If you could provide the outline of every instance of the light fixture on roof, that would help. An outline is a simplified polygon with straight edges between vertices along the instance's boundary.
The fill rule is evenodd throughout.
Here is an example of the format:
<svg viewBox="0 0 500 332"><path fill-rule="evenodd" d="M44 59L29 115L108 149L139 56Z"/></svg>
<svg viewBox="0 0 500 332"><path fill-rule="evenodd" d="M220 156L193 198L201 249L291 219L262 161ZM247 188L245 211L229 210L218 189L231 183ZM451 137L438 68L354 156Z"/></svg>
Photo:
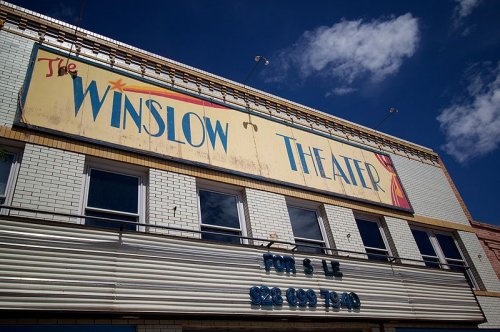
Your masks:
<svg viewBox="0 0 500 332"><path fill-rule="evenodd" d="M243 83L245 90L245 96L247 95L248 87L247 88L247 83L250 78L254 72L260 62L263 62L265 66L269 65L270 61L266 58L264 56L258 55L254 57L255 63L243 81ZM249 124L250 125L251 125L254 131L258 131L258 129L257 125L252 123L250 114L250 110L249 106L248 101L246 98L245 101L247 103L248 117L248 121L243 122L243 126L246 130Z"/></svg>
<svg viewBox="0 0 500 332"><path fill-rule="evenodd" d="M375 126L374 127L375 130L380 127L382 123L386 121L389 117L396 113L398 113L398 110L396 108L392 107L389 110L389 114L388 114Z"/></svg>
<svg viewBox="0 0 500 332"><path fill-rule="evenodd" d="M243 85L247 86L246 85L248 81L254 72L260 62L263 62L265 66L269 65L270 63L270 61L266 58L264 56L258 55L254 57L255 63L243 81Z"/></svg>
<svg viewBox="0 0 500 332"><path fill-rule="evenodd" d="M270 63L268 59L262 56L258 55L256 57L255 55L255 60L257 63L261 61L262 60L264 60L264 65L266 66L270 64L268 63Z"/></svg>

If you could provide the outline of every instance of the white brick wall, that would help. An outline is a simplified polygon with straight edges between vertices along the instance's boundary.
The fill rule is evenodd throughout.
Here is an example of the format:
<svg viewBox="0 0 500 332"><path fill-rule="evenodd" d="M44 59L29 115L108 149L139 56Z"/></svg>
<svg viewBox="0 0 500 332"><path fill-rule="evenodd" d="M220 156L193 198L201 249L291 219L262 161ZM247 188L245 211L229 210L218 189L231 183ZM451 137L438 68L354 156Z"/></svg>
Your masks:
<svg viewBox="0 0 500 332"><path fill-rule="evenodd" d="M364 246L354 217L353 211L350 209L338 206L328 205L322 205L322 213L326 218L325 223L328 223L329 226L333 235L333 239L329 239L332 247L343 250L347 250L361 252L365 252ZM339 252L340 255L355 257L366 258L366 255L359 255Z"/></svg>
<svg viewBox="0 0 500 332"><path fill-rule="evenodd" d="M247 229L251 229L251 236L259 238L272 239L281 241L294 242L293 233L288 213L285 197L281 195L253 189L246 188L243 195L246 199L245 210L246 219L249 226ZM290 246L274 244L275 247L288 247ZM260 242L255 244L263 244Z"/></svg>
<svg viewBox="0 0 500 332"><path fill-rule="evenodd" d="M45 210L55 212L77 214L79 213L81 192L85 158L84 155L32 144L26 144L12 201L12 205L25 208ZM39 213L37 217L75 222L79 222L78 218L57 217ZM24 212L11 211L11 215L35 216L35 214Z"/></svg>
<svg viewBox="0 0 500 332"><path fill-rule="evenodd" d="M487 321L486 323L479 325L481 329L482 328L500 328L500 298L496 297L486 297L478 296L477 299L486 317Z"/></svg>
<svg viewBox="0 0 500 332"><path fill-rule="evenodd" d="M438 167L426 164L397 155L390 154L397 172L413 206L416 215L439 219L462 224L469 225L468 220L459 203L443 171Z"/></svg>
<svg viewBox="0 0 500 332"><path fill-rule="evenodd" d="M401 219L390 217L385 217L385 228L388 241L392 251L393 255L403 258L422 260L422 256L420 255L419 250L407 221ZM417 265L425 265L424 263L416 262L402 259L401 262L403 263Z"/></svg>
<svg viewBox="0 0 500 332"><path fill-rule="evenodd" d="M24 82L33 45L33 41L26 38L22 38L4 31L0 29L0 125L4 125L11 126L14 120L18 102L18 94Z"/></svg>
<svg viewBox="0 0 500 332"><path fill-rule="evenodd" d="M194 230L200 230L199 223L197 194L196 187L196 179L193 177L176 173L154 169L149 169L149 176L148 200L149 210L149 223L156 225L175 227ZM195 238L200 238L199 233L172 231L156 228L150 228L151 232L176 235Z"/></svg>
<svg viewBox="0 0 500 332"><path fill-rule="evenodd" d="M462 231L458 231L459 243L467 261L472 263L472 271L478 283L488 291L500 292L500 282L480 242L475 233L466 232Z"/></svg>

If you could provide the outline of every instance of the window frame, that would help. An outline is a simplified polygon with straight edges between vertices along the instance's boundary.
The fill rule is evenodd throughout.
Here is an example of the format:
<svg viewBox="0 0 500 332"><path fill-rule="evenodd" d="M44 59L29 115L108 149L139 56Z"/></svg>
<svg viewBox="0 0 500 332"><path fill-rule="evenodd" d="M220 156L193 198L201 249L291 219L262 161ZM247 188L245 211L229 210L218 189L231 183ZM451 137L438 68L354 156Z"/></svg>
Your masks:
<svg viewBox="0 0 500 332"><path fill-rule="evenodd" d="M296 243L297 240L304 242L323 244L323 254L329 254L331 250L325 249L330 247L322 215L320 211L321 204L319 203L307 201L291 198L287 198L286 201L287 211L291 226L294 242L297 246L297 247L301 245ZM314 212L316 214L317 220L323 241L318 240L299 237L295 236L293 233L292 221L291 220L288 209L290 207L297 208Z"/></svg>
<svg viewBox="0 0 500 332"><path fill-rule="evenodd" d="M357 220L359 219L363 221L376 223L378 229L385 247L385 250L380 248L366 246L363 242L362 237L361 238L366 255L366 258L371 261L379 261L384 262L380 260L369 259L369 254L366 249L377 251L386 251L387 263L393 255L382 224L383 217L381 216L372 215L355 212L354 216L358 230L361 237L361 233L357 224Z"/></svg>
<svg viewBox="0 0 500 332"><path fill-rule="evenodd" d="M469 266L460 247L456 237L453 233L437 229L427 228L419 226L411 225L410 228L412 231L413 229L425 232L427 235L439 260L439 268L442 269L452 271L447 260L459 262L464 264L464 266ZM462 259L460 261L459 259L447 258L446 257L436 236L436 234L439 234L451 237ZM469 269L465 269L468 277L474 289L479 289L478 284L472 272L469 267ZM423 259L424 257L419 250L419 253ZM432 269L437 267L433 267L425 266Z"/></svg>
<svg viewBox="0 0 500 332"><path fill-rule="evenodd" d="M145 218L146 212L147 171L134 165L133 165L110 162L99 160L91 159L86 161L86 163L83 174L83 184L80 216L86 216L87 210L112 214L120 216L127 216L131 217L136 216L139 223L147 223ZM138 212L137 214L120 211L91 207L88 206L88 201L91 173L92 170L96 170L130 177L134 177L138 179ZM144 232L146 227L142 225L137 225L135 231ZM80 224L86 225L86 218L81 218ZM116 229L112 227L111 229Z"/></svg>
<svg viewBox="0 0 500 332"><path fill-rule="evenodd" d="M246 221L242 196L242 189L240 188L220 183L198 180L197 183L196 190L198 210L198 218L199 230L202 231L202 227L207 228L211 231L217 232L217 230L233 232L239 232L239 236L246 237L247 235ZM213 225L203 223L202 219L201 206L200 191L207 191L223 195L234 196L236 199L236 206L240 228L238 229L229 227ZM240 238L240 244L248 244L248 239ZM208 241L213 241L226 244L238 244L223 241L207 240ZM203 233L200 233L200 238L202 237Z"/></svg>
<svg viewBox="0 0 500 332"><path fill-rule="evenodd" d="M14 156L11 166L9 175L7 180L4 197L4 201L1 205L11 205L14 195L15 183L17 179L21 162L23 149L19 148L7 146L2 146L6 154L10 154ZM2 209L1 214L8 214L10 210Z"/></svg>
<svg viewBox="0 0 500 332"><path fill-rule="evenodd" d="M425 258L436 259L437 259L437 262L436 262L439 266L439 268L443 268L443 260L446 265L446 260L437 240L437 239L431 229L415 226L410 226L410 230L415 230L425 232L428 237L432 247L436 255L437 256L424 255L420 252L419 248L419 253L425 263ZM417 244L417 248L418 248L418 244L412 232L412 235L414 239ZM449 267L445 265L448 270L450 268ZM425 266L433 268L431 267L433 266Z"/></svg>

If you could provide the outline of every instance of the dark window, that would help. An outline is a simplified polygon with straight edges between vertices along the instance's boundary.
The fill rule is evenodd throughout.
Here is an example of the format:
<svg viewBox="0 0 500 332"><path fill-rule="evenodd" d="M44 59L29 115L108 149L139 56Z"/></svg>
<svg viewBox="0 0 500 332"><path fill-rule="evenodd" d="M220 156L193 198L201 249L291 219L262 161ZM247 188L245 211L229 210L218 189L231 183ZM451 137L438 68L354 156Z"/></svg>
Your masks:
<svg viewBox="0 0 500 332"><path fill-rule="evenodd" d="M458 249L452 236L440 234L436 234L436 237L446 259L457 259L462 260L461 254L460 253Z"/></svg>
<svg viewBox="0 0 500 332"><path fill-rule="evenodd" d="M242 242L241 241L239 237L240 233L239 231L231 231L211 228L202 226L201 229L204 233L202 233L202 239L221 242L233 243L237 244Z"/></svg>
<svg viewBox="0 0 500 332"><path fill-rule="evenodd" d="M0 159L0 204L4 204L6 200L7 194L8 189L14 162L15 162L15 155L10 153L5 153L4 158Z"/></svg>
<svg viewBox="0 0 500 332"><path fill-rule="evenodd" d="M450 270L457 271L466 272L465 263L455 242L453 237L449 235L441 234L437 233L435 235L441 249L444 255L444 258ZM472 287L472 281L469 279L471 278L470 273L465 273L465 275Z"/></svg>
<svg viewBox="0 0 500 332"><path fill-rule="evenodd" d="M205 232L202 235L202 239L232 243L241 243L239 236L243 235L240 222L240 215L238 206L240 198L236 195L200 189L199 194L201 221L201 230Z"/></svg>
<svg viewBox="0 0 500 332"><path fill-rule="evenodd" d="M440 261L438 256L435 251L427 232L419 230L412 229L412 233L414 237L420 252L425 262L426 266L433 267L440 267Z"/></svg>
<svg viewBox="0 0 500 332"><path fill-rule="evenodd" d="M464 260L454 240L453 236L446 234L438 233L431 230L412 229L412 232L418 247L426 266L440 268L449 269L454 271L463 272L469 285L474 289L475 285L471 272L467 268Z"/></svg>
<svg viewBox="0 0 500 332"><path fill-rule="evenodd" d="M86 216L114 219L122 221L139 222L139 210L140 186L141 182L139 177L126 175L95 169L90 169L89 172L87 201L85 211ZM120 228L122 223L97 219L98 218L86 218L87 225L109 228ZM135 230L138 228L133 224L123 224L123 229L130 230Z"/></svg>
<svg viewBox="0 0 500 332"><path fill-rule="evenodd" d="M316 211L295 207L289 206L288 210L296 246L297 244L297 250L305 252L316 253L324 253L325 242L323 236L319 223L319 219Z"/></svg>
<svg viewBox="0 0 500 332"><path fill-rule="evenodd" d="M360 219L355 219L367 254L368 259L373 260L384 261L388 261L388 257L389 253L379 226L379 223L375 221L371 221Z"/></svg>

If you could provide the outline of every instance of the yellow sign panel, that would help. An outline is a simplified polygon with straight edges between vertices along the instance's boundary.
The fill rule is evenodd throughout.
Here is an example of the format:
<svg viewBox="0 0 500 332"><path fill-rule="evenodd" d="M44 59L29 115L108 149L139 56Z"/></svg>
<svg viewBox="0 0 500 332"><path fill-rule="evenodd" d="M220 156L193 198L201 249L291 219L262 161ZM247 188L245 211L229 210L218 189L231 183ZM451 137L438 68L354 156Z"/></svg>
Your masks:
<svg viewBox="0 0 500 332"><path fill-rule="evenodd" d="M108 144L112 144L199 165L225 170L244 175L337 195L349 197L406 210L412 210L389 156L348 144L308 130L212 102L202 98L179 92L130 75L76 59L70 59L56 52L38 46L34 51L32 65L25 89L21 120L26 124Z"/></svg>

